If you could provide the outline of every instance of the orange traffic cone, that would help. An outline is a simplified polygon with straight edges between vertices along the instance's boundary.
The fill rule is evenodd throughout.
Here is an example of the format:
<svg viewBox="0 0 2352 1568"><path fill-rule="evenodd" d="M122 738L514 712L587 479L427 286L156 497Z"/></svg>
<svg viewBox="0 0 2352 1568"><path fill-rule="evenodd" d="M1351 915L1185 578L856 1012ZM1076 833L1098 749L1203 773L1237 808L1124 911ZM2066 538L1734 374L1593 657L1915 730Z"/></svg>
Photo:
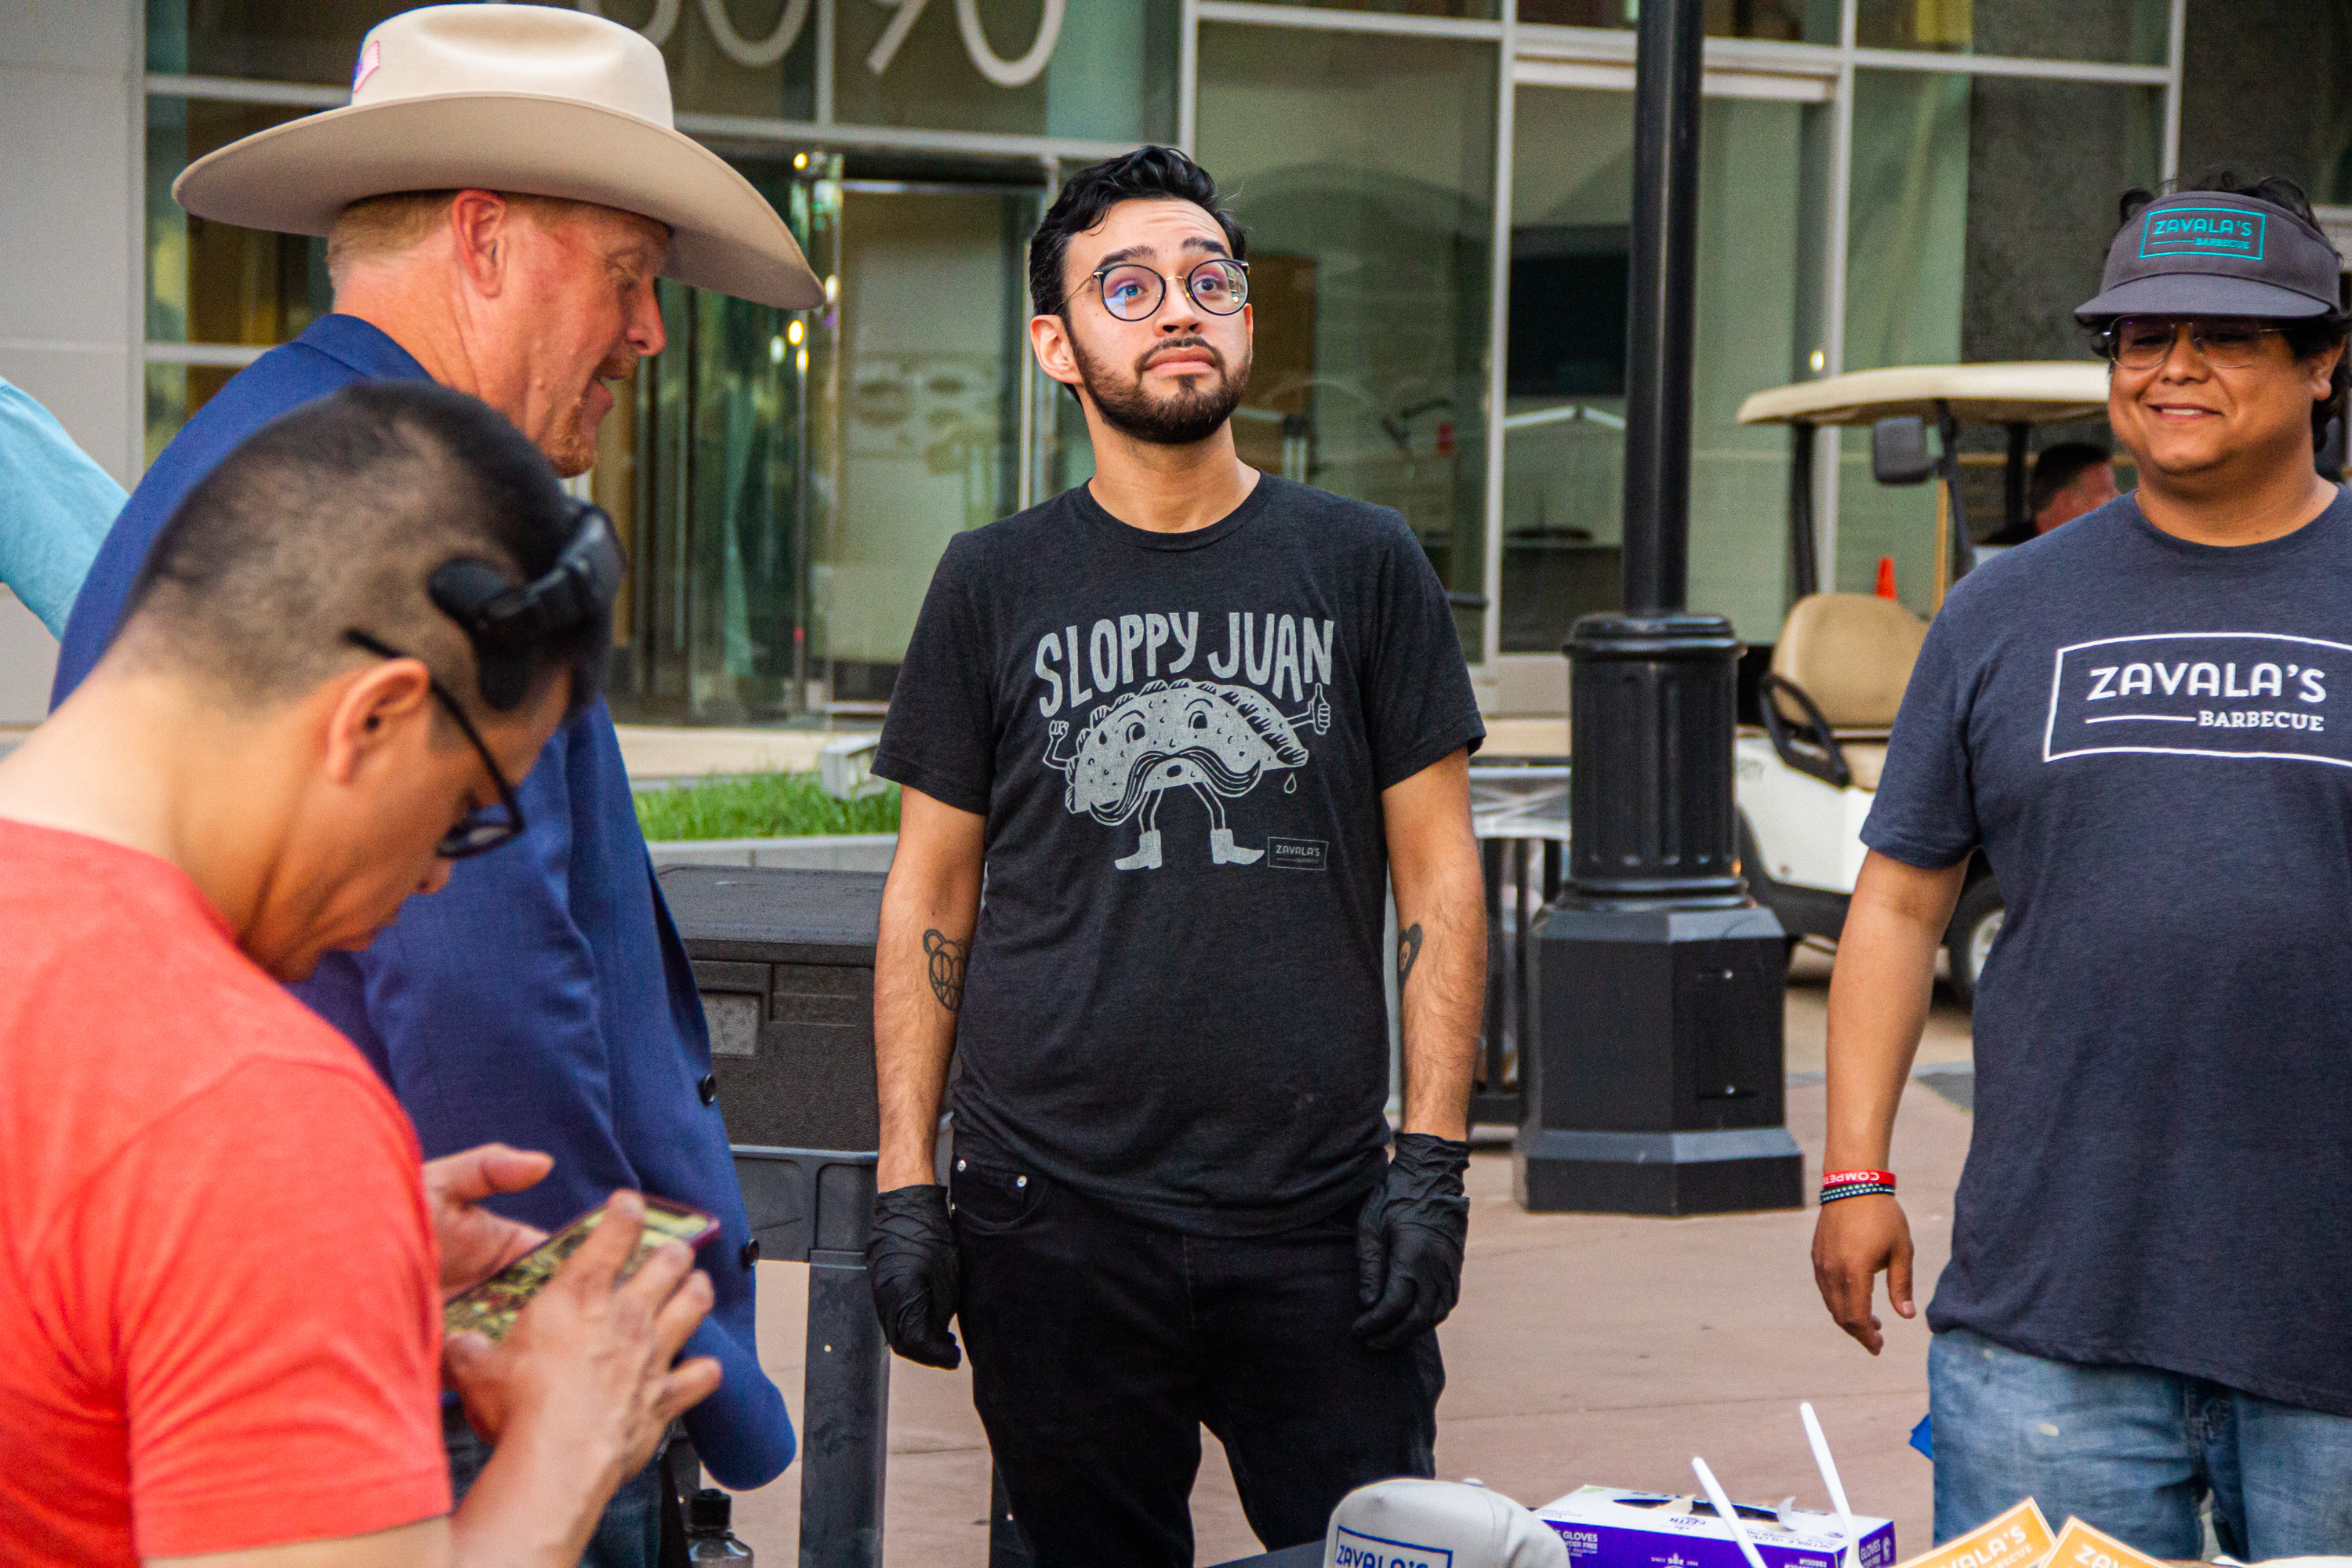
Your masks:
<svg viewBox="0 0 2352 1568"><path fill-rule="evenodd" d="M1881 556L1877 566L1875 590L1876 596L1890 600L1897 598L1894 562L1891 556Z"/></svg>

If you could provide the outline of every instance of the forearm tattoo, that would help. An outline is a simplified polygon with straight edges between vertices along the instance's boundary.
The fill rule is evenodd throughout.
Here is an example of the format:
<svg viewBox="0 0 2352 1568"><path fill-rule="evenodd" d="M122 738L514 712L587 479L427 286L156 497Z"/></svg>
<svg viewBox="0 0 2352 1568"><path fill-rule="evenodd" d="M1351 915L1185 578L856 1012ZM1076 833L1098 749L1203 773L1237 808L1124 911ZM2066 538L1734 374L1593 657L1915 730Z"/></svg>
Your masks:
<svg viewBox="0 0 2352 1568"><path fill-rule="evenodd" d="M932 928L924 933L924 949L928 958L929 978L931 989L941 1006L950 1013L959 1012L964 986L969 943L950 939L938 930Z"/></svg>
<svg viewBox="0 0 2352 1568"><path fill-rule="evenodd" d="M1423 926L1416 922L1400 934L1398 957L1398 976L1400 990L1408 980L1420 954L1423 941Z"/></svg>

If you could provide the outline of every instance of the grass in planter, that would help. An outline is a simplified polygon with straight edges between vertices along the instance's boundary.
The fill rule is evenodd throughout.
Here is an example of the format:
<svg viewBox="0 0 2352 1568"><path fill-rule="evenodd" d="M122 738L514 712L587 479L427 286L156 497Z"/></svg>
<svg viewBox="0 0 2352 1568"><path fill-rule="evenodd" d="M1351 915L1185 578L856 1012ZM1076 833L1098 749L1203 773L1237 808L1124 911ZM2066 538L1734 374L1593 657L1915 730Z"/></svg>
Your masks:
<svg viewBox="0 0 2352 1568"><path fill-rule="evenodd" d="M899 788L892 784L883 794L851 801L840 801L824 792L816 771L798 773L773 772L738 775L713 774L695 784L634 794L635 808L644 837L650 842L751 837L896 833L899 825Z"/></svg>

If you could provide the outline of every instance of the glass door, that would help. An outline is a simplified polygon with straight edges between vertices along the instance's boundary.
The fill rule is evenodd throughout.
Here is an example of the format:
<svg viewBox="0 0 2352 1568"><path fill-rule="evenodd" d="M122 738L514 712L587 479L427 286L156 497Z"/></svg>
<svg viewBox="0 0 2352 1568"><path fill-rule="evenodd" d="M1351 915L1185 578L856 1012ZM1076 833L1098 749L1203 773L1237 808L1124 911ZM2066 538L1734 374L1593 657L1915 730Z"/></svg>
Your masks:
<svg viewBox="0 0 2352 1568"><path fill-rule="evenodd" d="M749 723L883 713L932 573L951 535L1008 515L1072 465L1056 459L1057 411L1028 380L1024 246L1042 212L1043 185L843 179L838 157L798 154L732 160L789 218L829 293L824 309L791 313L666 283L661 297L668 341L604 425L592 489L623 534L633 565L617 619L613 704L622 718L646 722ZM1023 452L1034 447L1033 487L1023 484Z"/></svg>
<svg viewBox="0 0 2352 1568"><path fill-rule="evenodd" d="M1517 90L1507 360L1500 650L1505 655L1557 654L1576 617L1619 605L1632 178L1632 72L1572 67L1591 86L1529 82L1525 68ZM1809 237L1820 232L1816 146L1827 126L1825 83L1770 84L1768 98L1733 94L1749 84L1709 79L1703 113L1694 413L1689 605L1730 616L1742 638L1772 642L1787 604L1785 502L1790 453L1784 430L1739 426L1736 409L1749 394L1807 375L1818 336L1819 264L1809 258Z"/></svg>
<svg viewBox="0 0 2352 1568"><path fill-rule="evenodd" d="M826 391L835 310L784 311L665 280L658 286L667 346L644 363L601 429L591 493L612 516L632 565L615 612L615 650L609 684L614 712L627 721L750 723L787 718L806 710L813 658L808 580L812 539L825 510ZM792 225L815 271L835 287L839 189L824 160L803 156L735 162Z"/></svg>
<svg viewBox="0 0 2352 1568"><path fill-rule="evenodd" d="M935 566L952 535L1012 514L1023 501L1024 384L1030 361L1024 258L1026 240L1042 214L1043 186L849 179L844 183L841 235L842 300L831 505L814 538L810 584L813 631L824 658L809 700L832 715L877 715L884 710Z"/></svg>

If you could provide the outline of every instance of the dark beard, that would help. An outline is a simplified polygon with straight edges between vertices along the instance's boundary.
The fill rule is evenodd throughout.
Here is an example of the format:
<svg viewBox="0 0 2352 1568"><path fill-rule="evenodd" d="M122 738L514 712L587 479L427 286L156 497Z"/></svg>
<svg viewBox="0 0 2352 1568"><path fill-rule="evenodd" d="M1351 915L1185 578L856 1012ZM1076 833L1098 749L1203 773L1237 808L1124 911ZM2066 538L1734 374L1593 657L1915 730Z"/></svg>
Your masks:
<svg viewBox="0 0 2352 1568"><path fill-rule="evenodd" d="M1074 335L1069 342L1083 384L1106 424L1126 436L1155 445L1176 447L1194 445L1210 437L1225 424L1245 393L1251 365L1245 361L1238 374L1227 373L1222 354L1198 338L1153 344L1151 354L1174 346L1206 348L1215 357L1220 378L1214 386L1190 385L1163 400L1153 401L1142 389L1140 364L1125 384L1113 386L1098 363L1081 348Z"/></svg>

